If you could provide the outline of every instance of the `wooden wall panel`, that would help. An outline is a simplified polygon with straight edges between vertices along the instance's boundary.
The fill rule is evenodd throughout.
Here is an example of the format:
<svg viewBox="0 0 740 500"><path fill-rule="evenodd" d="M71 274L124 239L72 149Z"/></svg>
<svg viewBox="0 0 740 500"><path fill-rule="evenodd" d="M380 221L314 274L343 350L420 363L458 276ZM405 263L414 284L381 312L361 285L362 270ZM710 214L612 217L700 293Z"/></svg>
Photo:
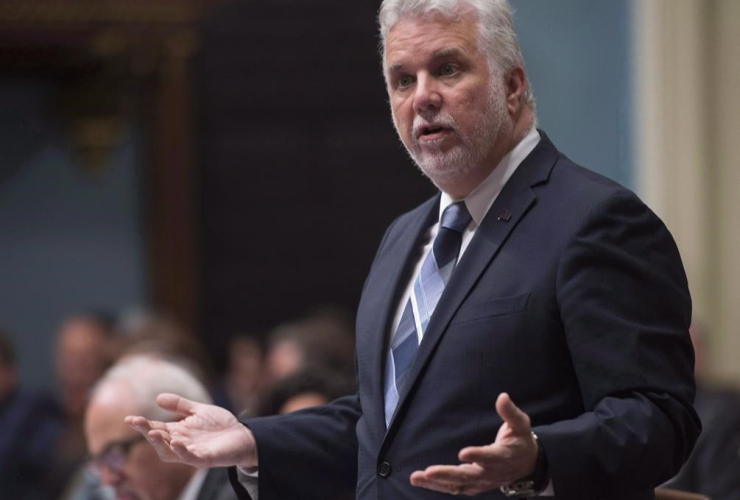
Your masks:
<svg viewBox="0 0 740 500"><path fill-rule="evenodd" d="M355 311L364 279L386 226L396 217L436 192L406 157L392 127L378 56L375 19L378 2L260 0L228 4L204 24L199 65L199 126L202 191L203 330L215 346L223 344L225 337L238 330L262 331L324 303L335 303Z"/></svg>

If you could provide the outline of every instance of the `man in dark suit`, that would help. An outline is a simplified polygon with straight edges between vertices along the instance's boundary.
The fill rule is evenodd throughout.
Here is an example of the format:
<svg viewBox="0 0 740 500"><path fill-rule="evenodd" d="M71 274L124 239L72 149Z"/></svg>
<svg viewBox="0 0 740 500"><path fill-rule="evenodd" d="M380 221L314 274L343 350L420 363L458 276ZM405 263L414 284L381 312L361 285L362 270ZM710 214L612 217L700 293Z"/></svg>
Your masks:
<svg viewBox="0 0 740 500"><path fill-rule="evenodd" d="M230 414L171 395L159 396L158 404L188 416L175 426L131 416L126 421L149 438L163 458L204 466L237 464L241 470L237 492L260 500L333 497L344 488L355 488L358 499L433 499L460 494L488 497L553 495L568 499L652 498L653 488L676 472L689 453L700 430L694 408L693 354L688 334L691 308L686 280L676 246L664 225L633 193L570 162L535 126L535 112L508 5L504 0L434 1L384 0L380 15L384 69L395 126L411 157L442 193L393 222L382 240L364 288L357 318L358 394L320 408L276 418L246 420L245 427Z"/></svg>

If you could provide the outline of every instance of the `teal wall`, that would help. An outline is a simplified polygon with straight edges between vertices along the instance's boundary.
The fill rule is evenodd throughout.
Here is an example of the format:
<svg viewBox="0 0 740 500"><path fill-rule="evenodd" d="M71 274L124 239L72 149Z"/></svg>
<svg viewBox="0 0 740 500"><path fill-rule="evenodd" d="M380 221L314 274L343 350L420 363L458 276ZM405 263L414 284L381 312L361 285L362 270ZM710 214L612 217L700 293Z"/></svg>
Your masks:
<svg viewBox="0 0 740 500"><path fill-rule="evenodd" d="M53 82L40 79L0 77L0 324L10 332L16 345L24 384L36 388L49 388L52 384L51 357L54 331L65 316L73 312L93 308L117 311L121 308L142 303L146 300L144 250L141 214L141 185L138 168L140 148L134 134L129 133L121 146L114 151L107 171L97 178L90 177L80 166L75 154L71 151L56 116L55 102L57 89Z"/></svg>
<svg viewBox="0 0 740 500"><path fill-rule="evenodd" d="M515 21L531 82L537 101L540 126L562 152L578 163L634 189L632 125L631 58L632 49L631 0L510 0L515 10Z"/></svg>

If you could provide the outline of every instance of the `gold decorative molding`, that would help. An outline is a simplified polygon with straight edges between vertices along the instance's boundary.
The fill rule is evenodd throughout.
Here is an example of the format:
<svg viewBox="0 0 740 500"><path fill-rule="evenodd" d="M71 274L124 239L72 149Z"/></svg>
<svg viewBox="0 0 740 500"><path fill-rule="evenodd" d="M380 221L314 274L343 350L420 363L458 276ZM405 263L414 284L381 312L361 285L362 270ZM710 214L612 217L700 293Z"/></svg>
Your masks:
<svg viewBox="0 0 740 500"><path fill-rule="evenodd" d="M0 0L0 72L38 73L47 78L51 75L59 84L58 113L72 148L79 158L79 169L86 177L94 179L107 171L111 154L125 139L132 120L137 119L145 136L143 146L149 195L145 201L148 222L151 294L154 305L173 312L193 328L198 324L197 227L194 199L195 183L192 77L191 60L198 47L198 24L205 12L228 0Z"/></svg>
<svg viewBox="0 0 740 500"><path fill-rule="evenodd" d="M81 165L91 177L96 177L102 174L107 168L112 150L120 145L126 122L116 116L106 116L102 117L93 117L79 118L71 124L69 136L76 152L80 155Z"/></svg>
<svg viewBox="0 0 740 500"><path fill-rule="evenodd" d="M61 89L60 114L65 124L70 142L79 155L83 170L96 176L104 171L111 151L118 146L130 120L138 82L151 77L177 78L186 73L190 61L198 46L196 26L203 12L203 0L0 0L0 35L5 43L6 58L23 66L24 49L32 47L51 51L42 61L62 71L68 71L81 64L82 70Z"/></svg>
<svg viewBox="0 0 740 500"><path fill-rule="evenodd" d="M198 46L198 38L196 32L191 29L183 29L167 37L164 43L165 53L166 56L181 59L188 59L195 53Z"/></svg>

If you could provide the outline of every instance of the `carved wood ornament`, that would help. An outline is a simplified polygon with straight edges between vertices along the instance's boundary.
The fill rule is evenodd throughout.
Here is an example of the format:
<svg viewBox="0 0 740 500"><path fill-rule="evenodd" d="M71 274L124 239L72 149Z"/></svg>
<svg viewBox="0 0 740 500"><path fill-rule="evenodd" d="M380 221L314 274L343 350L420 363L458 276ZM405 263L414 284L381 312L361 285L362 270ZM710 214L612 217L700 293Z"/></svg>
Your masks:
<svg viewBox="0 0 740 500"><path fill-rule="evenodd" d="M58 114L84 174L93 178L105 171L110 153L120 143L124 131L135 121L144 138L146 195L144 210L146 216L150 296L152 304L173 313L192 328L198 325L198 296L197 292L198 238L196 225L193 102L191 63L198 46L198 24L204 12L216 3L203 0L3 0L0 4L0 72L6 74L28 74L51 78L59 83Z"/></svg>

